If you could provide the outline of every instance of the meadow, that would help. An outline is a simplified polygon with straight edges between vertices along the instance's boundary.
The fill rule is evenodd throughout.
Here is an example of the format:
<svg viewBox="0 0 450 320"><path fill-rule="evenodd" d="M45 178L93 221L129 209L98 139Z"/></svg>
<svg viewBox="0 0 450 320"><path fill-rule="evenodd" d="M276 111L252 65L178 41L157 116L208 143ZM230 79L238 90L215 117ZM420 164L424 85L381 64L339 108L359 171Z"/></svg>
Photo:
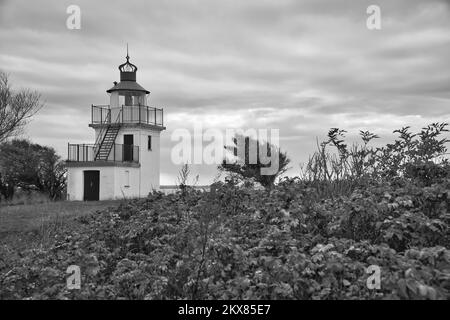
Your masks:
<svg viewBox="0 0 450 320"><path fill-rule="evenodd" d="M27 201L15 201L7 205L6 204L0 205L0 244L8 244L17 247L31 248L35 246L44 246L48 244L50 239L56 233L64 226L68 227L74 226L76 218L84 215L88 215L100 210L113 206L117 206L120 201L75 202L63 201L52 202L35 196Z"/></svg>

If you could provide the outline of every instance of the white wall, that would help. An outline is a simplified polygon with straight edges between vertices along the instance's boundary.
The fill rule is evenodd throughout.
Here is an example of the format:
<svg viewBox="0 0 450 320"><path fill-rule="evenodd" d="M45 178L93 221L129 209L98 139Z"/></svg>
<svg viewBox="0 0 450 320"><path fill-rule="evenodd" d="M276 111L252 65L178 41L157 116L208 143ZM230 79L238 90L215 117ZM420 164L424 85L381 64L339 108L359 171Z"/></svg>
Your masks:
<svg viewBox="0 0 450 320"><path fill-rule="evenodd" d="M116 144L123 144L123 136L126 134L133 134L134 144L139 147L140 177L140 196L145 197L154 189L159 189L160 183L160 132L156 130L138 128L130 128L124 127L120 130L116 140ZM148 136L152 136L152 150L148 150Z"/></svg>
<svg viewBox="0 0 450 320"><path fill-rule="evenodd" d="M73 168L69 167L67 173L67 200L83 200L83 196L84 180L82 173L79 168Z"/></svg>
<svg viewBox="0 0 450 320"><path fill-rule="evenodd" d="M136 198L140 197L139 172L139 168L127 167L114 167L115 180L114 191L115 197L116 199L129 198ZM127 176L129 177L127 180Z"/></svg>
<svg viewBox="0 0 450 320"><path fill-rule="evenodd" d="M160 186L160 131L154 130L141 130L139 134L140 145L141 181L141 192L142 196L146 196L154 189L158 190ZM148 136L152 136L152 149L148 151Z"/></svg>
<svg viewBox="0 0 450 320"><path fill-rule="evenodd" d="M100 190L99 194L100 200L106 200L114 198L114 187L115 181L114 167L68 167L68 177L67 196L68 200L73 200L82 201L84 197L84 171L89 170L96 170L100 171Z"/></svg>
<svg viewBox="0 0 450 320"><path fill-rule="evenodd" d="M118 107L119 105L119 95L117 91L115 91L110 94L110 107L113 108Z"/></svg>
<svg viewBox="0 0 450 320"><path fill-rule="evenodd" d="M100 171L100 189L99 196L100 200L107 200L127 198L134 198L140 196L139 173L139 168L127 167L116 167L113 166L109 167L68 167L68 182L67 191L68 195L67 199L73 201L82 201L84 197L84 170L96 170ZM129 181L126 180L127 175L127 171L129 176Z"/></svg>
<svg viewBox="0 0 450 320"><path fill-rule="evenodd" d="M115 142L117 144L123 144L123 136L126 134L133 134L134 145L139 146L139 158L140 168L128 167L97 167L69 168L68 185L68 192L70 196L70 200L83 200L84 183L82 170L101 170L100 177L100 199L102 200L114 198L121 199L124 193L126 197L145 197L153 190L158 190L160 186L160 131L141 127L137 128L123 126L120 130ZM125 176L127 169L130 173L130 187L126 188L124 183L120 182ZM148 150L148 136L152 136L152 150ZM96 128L95 131L95 140L101 130ZM102 189L102 183L111 183L110 186L105 185ZM112 153L109 160L113 159ZM113 178L108 178L109 174ZM102 175L106 176L102 179Z"/></svg>

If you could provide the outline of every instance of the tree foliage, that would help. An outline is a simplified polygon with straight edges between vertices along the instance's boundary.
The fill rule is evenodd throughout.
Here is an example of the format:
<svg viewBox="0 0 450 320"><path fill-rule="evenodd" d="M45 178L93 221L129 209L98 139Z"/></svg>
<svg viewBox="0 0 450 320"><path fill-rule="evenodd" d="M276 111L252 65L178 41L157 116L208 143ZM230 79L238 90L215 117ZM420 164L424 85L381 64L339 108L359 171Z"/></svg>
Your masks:
<svg viewBox="0 0 450 320"><path fill-rule="evenodd" d="M66 178L66 171L60 158L52 148L32 143L27 140L14 139L11 141L0 144L0 191L5 199L11 199L16 188L20 188L26 190L37 190L47 194L51 200L60 199L64 193Z"/></svg>
<svg viewBox="0 0 450 320"><path fill-rule="evenodd" d="M271 188L279 177L288 170L288 166L290 162L286 152L282 152L279 147L268 142L263 142L248 136L237 135L233 140L233 146L225 146L225 149L232 152L234 159L226 158L219 167L219 170L224 171L237 178L246 180L253 179L266 188ZM271 159L270 162L264 162L262 157L272 159L272 154L275 155L276 162L274 164ZM274 173L268 174L262 170L274 167ZM244 148L244 152L239 153L238 148Z"/></svg>

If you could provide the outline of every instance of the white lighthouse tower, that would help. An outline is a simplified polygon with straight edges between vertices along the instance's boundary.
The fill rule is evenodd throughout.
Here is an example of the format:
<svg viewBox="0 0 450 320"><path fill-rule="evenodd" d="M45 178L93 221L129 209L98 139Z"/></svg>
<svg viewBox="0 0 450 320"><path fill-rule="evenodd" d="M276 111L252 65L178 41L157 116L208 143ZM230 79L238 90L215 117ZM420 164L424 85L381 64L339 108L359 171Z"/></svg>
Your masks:
<svg viewBox="0 0 450 320"><path fill-rule="evenodd" d="M91 144L68 144L68 158L66 164L68 171L67 196L68 200L102 200L141 197L147 196L152 190L159 189L160 183L160 132L165 129L163 122L163 110L147 106L149 92L136 82L137 67L129 61L128 48L126 62L119 66L120 74L120 83L114 82L114 86L106 91L110 96L110 105L91 105L91 122L88 126L95 130L95 142Z"/></svg>

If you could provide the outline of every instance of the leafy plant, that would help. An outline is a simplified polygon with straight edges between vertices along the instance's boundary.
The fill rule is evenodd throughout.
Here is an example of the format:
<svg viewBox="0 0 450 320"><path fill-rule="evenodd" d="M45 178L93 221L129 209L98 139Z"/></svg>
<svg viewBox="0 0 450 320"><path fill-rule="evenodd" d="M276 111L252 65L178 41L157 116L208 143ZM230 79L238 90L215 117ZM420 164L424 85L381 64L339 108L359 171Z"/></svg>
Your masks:
<svg viewBox="0 0 450 320"><path fill-rule="evenodd" d="M263 190L231 180L214 183L208 193L191 189L168 195L153 191L146 199L131 199L121 206L79 218L77 228L68 230L63 224L50 230L47 245L21 250L5 245L0 246L0 299L435 299L448 300L450 295L450 193L449 164L445 161L436 162L430 167L430 156L419 150L440 154L444 149L427 138L416 141L404 131L404 148L411 150L410 163L396 162L397 155L393 151L390 162L382 159L390 152L379 152L388 148L370 149L367 145L374 136L365 132L360 133L365 145L349 149L340 137L342 131L331 131L329 143L339 150L335 164L343 168L345 174L337 176L337 171L323 171L331 162L318 164L320 179L285 178L268 190ZM83 273L81 290L68 290L65 285L65 269L72 264L79 265ZM367 287L367 267L377 265L381 270L381 290L372 290ZM425 137L434 136L425 129Z"/></svg>

